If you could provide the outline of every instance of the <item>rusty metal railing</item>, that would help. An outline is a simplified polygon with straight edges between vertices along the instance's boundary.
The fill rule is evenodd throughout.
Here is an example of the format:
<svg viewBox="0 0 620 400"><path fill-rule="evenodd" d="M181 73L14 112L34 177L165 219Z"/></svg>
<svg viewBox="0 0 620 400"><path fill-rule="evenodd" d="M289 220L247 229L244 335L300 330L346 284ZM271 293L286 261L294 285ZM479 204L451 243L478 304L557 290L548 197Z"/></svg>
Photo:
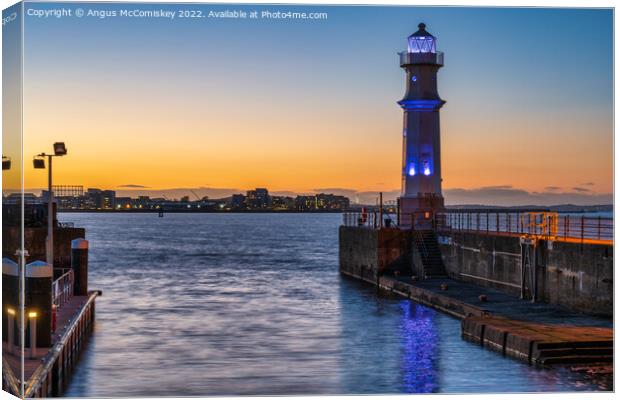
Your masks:
<svg viewBox="0 0 620 400"><path fill-rule="evenodd" d="M605 217L589 217L584 215L564 214L544 211L508 212L499 211L484 212L455 210L451 211L440 212L435 215L436 229L440 231L464 231L502 235L520 236L524 235L559 241L604 244L613 244L613 218Z"/></svg>
<svg viewBox="0 0 620 400"><path fill-rule="evenodd" d="M372 229L378 229L384 227L397 227L396 215L385 212L383 214L379 211L370 211L368 212L347 212L343 213L343 225L351 227L362 227ZM383 220L381 220L381 216L383 216Z"/></svg>
<svg viewBox="0 0 620 400"><path fill-rule="evenodd" d="M378 211L364 212L348 212L343 214L343 225L348 226L375 229L386 227L386 218L390 220L389 227L397 227L401 229L420 230L436 230L442 232L472 232L496 235L521 236L530 236L542 239L570 242L601 244L613 244L614 229L613 218L608 217L567 214L545 211L486 211L451 210L434 213L428 212L419 212L395 215L385 214L382 222Z"/></svg>

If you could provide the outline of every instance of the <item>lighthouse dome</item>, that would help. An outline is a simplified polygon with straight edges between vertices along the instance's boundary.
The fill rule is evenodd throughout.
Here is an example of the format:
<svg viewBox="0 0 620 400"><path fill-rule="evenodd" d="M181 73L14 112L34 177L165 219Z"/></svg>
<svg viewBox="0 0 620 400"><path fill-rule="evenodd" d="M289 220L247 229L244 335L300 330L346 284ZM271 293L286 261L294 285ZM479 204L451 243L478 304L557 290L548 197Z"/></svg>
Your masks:
<svg viewBox="0 0 620 400"><path fill-rule="evenodd" d="M436 39L433 35L426 31L426 26L423 22L418 25L419 30L414 33L408 37L408 53L436 53Z"/></svg>

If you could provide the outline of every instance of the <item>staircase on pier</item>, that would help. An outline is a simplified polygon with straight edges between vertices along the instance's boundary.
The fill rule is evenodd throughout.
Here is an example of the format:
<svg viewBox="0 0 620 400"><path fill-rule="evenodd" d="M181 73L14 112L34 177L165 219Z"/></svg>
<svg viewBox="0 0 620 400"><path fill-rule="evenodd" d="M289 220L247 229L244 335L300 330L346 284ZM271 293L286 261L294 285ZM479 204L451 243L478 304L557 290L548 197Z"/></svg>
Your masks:
<svg viewBox="0 0 620 400"><path fill-rule="evenodd" d="M445 277L447 276L438 243L437 237L435 231L428 229L430 230L415 230L413 237L414 245L420 257L415 257L420 265L415 268L422 279L431 278Z"/></svg>

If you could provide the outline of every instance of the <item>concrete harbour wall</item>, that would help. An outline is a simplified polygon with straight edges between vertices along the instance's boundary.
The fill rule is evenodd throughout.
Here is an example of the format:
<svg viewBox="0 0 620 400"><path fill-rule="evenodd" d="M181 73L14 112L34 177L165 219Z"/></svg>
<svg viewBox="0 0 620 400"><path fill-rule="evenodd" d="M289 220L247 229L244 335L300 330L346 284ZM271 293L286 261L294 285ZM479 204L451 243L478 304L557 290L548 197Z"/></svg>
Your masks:
<svg viewBox="0 0 620 400"><path fill-rule="evenodd" d="M362 227L351 227L341 226L339 232L339 252L340 272L377 285L380 275L388 270L411 275L411 248L412 242L410 232L394 228L373 229Z"/></svg>
<svg viewBox="0 0 620 400"><path fill-rule="evenodd" d="M535 247L523 246L518 236L455 232L438 234L439 249L447 274L451 278L498 290L516 297L520 296L523 288L525 298L531 298L535 291L536 301L560 305L572 311L607 317L613 314L613 246L597 244L539 241ZM415 274L416 253L412 232L393 228L373 229L362 227L343 227L339 230L340 246L340 271L344 274L378 285L382 275L396 271L406 277ZM530 270L526 269L525 278L522 283L523 265L526 251L535 264ZM535 279L529 272L536 273Z"/></svg>
<svg viewBox="0 0 620 400"><path fill-rule="evenodd" d="M535 290L537 301L560 305L572 310L594 315L611 316L613 311L613 246L596 244L539 241L535 250L536 254L535 261L536 281L527 274L523 283L526 297L530 298ZM475 233L454 233L439 235L440 248L447 273L452 278L486 287L491 287L517 296L521 294L523 260L525 252L518 237L479 234Z"/></svg>

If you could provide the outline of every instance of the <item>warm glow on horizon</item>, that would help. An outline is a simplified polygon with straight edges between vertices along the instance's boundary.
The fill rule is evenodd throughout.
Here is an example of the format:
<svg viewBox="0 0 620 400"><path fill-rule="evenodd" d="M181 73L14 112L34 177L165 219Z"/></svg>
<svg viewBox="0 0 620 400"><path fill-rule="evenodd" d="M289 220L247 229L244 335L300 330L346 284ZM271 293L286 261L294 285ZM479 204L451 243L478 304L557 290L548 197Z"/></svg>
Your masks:
<svg viewBox="0 0 620 400"><path fill-rule="evenodd" d="M383 9L378 13L360 6L323 25L260 26L242 25L195 26L176 24L168 30L153 22L143 33L128 29L120 19L86 25L56 24L50 20L31 21L26 36L24 126L25 188L45 188L46 172L32 168L32 155L51 150L52 142L65 141L69 155L54 161L54 184L115 189L134 184L153 190L184 187L239 188L265 187L272 191L308 192L320 188L391 192L401 188L402 109L395 103L403 96L404 75L395 52L406 48L415 8L402 17L402 26L397 27L393 20L402 10ZM446 53L445 67L439 71L439 93L448 102L441 111L441 136L443 189L507 186L539 193L551 188L565 192L612 193L613 185L611 63L607 61L607 44L585 37L581 39L598 45L582 63L574 60L572 48L562 40L571 32L582 29L579 12L558 17L557 32L542 30L533 33L542 44L559 43L551 61L541 68L536 56L523 56L535 50L522 44L517 33L524 22L510 13L526 13L534 30L539 27L536 11L494 10L495 19L479 16L496 35L485 39L486 52L495 62L481 63L477 48L464 51L461 44L463 30L480 36L480 24L472 19L468 26L452 26L449 21L460 20L458 10L431 9L425 12L428 29L439 37L438 49ZM235 49L251 36L253 60L251 68L244 64L245 56ZM591 77L574 79L586 62L597 68ZM379 36L360 27L370 22L385 28ZM352 37L366 46L365 52L349 48ZM587 30L603 38L611 26L596 31L594 24ZM304 54L297 51L301 41L310 49ZM274 41L284 28L289 36Z"/></svg>

